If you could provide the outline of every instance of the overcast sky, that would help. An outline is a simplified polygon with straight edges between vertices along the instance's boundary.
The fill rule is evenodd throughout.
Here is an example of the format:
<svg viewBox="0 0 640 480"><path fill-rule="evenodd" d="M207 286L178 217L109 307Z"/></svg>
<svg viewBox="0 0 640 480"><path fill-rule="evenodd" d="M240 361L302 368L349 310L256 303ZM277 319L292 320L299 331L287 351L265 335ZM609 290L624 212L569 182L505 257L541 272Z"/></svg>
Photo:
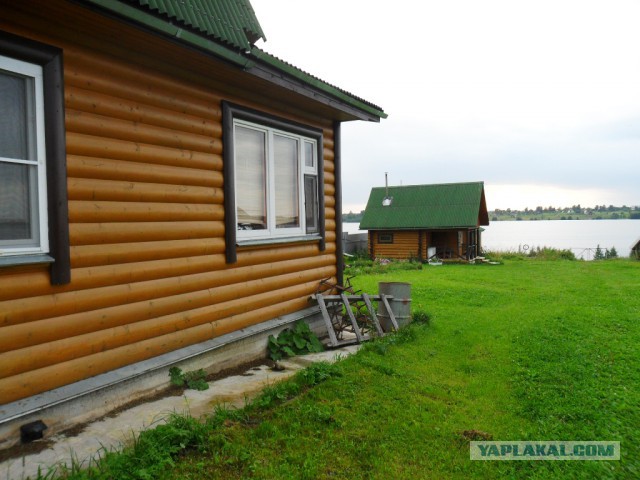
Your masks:
<svg viewBox="0 0 640 480"><path fill-rule="evenodd" d="M636 0L413 0L380 1L376 0L250 0L268 40L257 46L320 78L381 107L390 116L379 124L360 121L343 123L343 211L359 211L365 207L371 187L384 185L384 173L388 171L390 185L484 181L488 209L551 206L640 205L640 1Z"/></svg>

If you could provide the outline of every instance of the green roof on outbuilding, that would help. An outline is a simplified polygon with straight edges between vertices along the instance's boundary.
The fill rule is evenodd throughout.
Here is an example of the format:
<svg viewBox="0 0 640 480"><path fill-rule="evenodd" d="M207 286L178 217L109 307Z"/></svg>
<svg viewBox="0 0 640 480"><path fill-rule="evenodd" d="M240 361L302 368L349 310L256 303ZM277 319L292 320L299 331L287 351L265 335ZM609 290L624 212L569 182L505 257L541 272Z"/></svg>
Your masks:
<svg viewBox="0 0 640 480"><path fill-rule="evenodd" d="M360 226L362 230L411 229L438 229L472 227L489 224L483 182L469 182L442 184L401 186L387 187L376 187L372 189ZM385 198L390 198L390 204L382 205Z"/></svg>

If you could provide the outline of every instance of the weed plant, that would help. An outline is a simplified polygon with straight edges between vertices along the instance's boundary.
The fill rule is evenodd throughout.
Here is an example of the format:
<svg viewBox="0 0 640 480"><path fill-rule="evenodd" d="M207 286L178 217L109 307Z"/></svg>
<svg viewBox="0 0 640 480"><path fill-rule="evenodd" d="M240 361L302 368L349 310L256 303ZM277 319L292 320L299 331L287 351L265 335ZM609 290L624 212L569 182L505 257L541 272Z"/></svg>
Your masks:
<svg viewBox="0 0 640 480"><path fill-rule="evenodd" d="M279 333L277 337L273 335L269 335L267 348L271 359L277 362L283 358L323 351L324 347L316 335L310 328L308 324L301 320L295 323L292 328L288 328Z"/></svg>
<svg viewBox="0 0 640 480"><path fill-rule="evenodd" d="M350 258L345 267L345 275L352 276L378 274L400 271L421 270L424 264L416 259L404 260L395 260L377 259L373 260L364 256Z"/></svg>
<svg viewBox="0 0 640 480"><path fill-rule="evenodd" d="M206 379L206 372L202 369L194 371L184 372L178 367L171 367L169 370L170 381L172 385L201 391L209 389L209 385Z"/></svg>
<svg viewBox="0 0 640 480"><path fill-rule="evenodd" d="M573 261L577 260L575 254L569 249L558 249L556 248L535 246L527 250L518 249L517 251L487 251L483 252L483 256L492 260L498 261L511 260L521 260L532 259L552 261L561 260L569 260Z"/></svg>

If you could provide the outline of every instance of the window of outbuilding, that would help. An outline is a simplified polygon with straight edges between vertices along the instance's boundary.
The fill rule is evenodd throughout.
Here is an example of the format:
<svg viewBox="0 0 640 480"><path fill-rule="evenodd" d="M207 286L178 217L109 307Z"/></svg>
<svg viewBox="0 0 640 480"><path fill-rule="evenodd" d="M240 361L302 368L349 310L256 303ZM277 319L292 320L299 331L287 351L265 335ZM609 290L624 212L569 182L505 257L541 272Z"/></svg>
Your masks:
<svg viewBox="0 0 640 480"><path fill-rule="evenodd" d="M378 235L378 242L381 244L393 244L394 238L394 237L393 233L385 233L379 232Z"/></svg>

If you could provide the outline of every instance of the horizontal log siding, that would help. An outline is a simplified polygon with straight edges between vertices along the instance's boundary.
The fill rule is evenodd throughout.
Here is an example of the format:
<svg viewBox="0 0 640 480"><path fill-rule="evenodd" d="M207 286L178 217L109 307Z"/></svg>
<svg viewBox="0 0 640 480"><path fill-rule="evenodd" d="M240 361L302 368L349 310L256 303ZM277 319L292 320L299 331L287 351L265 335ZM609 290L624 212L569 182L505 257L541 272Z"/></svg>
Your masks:
<svg viewBox="0 0 640 480"><path fill-rule="evenodd" d="M51 286L46 269L0 269L0 404L10 402L246 327L308 306L307 299L322 279L336 275L335 188L332 120L320 121L289 106L280 111L264 107L251 89L241 96L242 85L229 86L229 91L204 87L222 83L200 76L195 62L191 71L175 68L182 78L160 73L168 67L144 68L134 60L145 55L132 51L130 61L115 60L108 52L97 52L73 42L73 32L61 28L47 37L48 20L25 14L12 25L8 19L0 20L0 28L23 35L30 30L40 31L32 38L64 49L68 184L72 277L69 285ZM222 99L323 129L326 224L326 250L320 251L317 243L284 245L239 250L237 265L225 264L221 115ZM168 58L181 58L180 50L166 44ZM203 59L191 51L185 57ZM37 28L24 26L32 20Z"/></svg>
<svg viewBox="0 0 640 480"><path fill-rule="evenodd" d="M419 248L417 231L388 231L393 234L393 243L389 244L379 244L377 232L372 235L373 239L373 253L376 258L401 259L416 258L418 257Z"/></svg>
<svg viewBox="0 0 640 480"><path fill-rule="evenodd" d="M458 230L449 230L438 232L439 240L437 244L433 242L433 231L421 231L422 237L422 244L420 249L419 231L413 230L411 231L387 231L394 234L394 242L391 244L380 244L378 240L378 232L370 232L368 236L368 247L373 256L377 258L402 259L418 258L418 252L421 251L422 259L427 261L428 257L428 248L433 246L442 247L447 247L457 255L463 255L464 249L458 247ZM463 234L462 244L468 243L468 231L462 228ZM371 240L373 237L373 251L371 248Z"/></svg>

